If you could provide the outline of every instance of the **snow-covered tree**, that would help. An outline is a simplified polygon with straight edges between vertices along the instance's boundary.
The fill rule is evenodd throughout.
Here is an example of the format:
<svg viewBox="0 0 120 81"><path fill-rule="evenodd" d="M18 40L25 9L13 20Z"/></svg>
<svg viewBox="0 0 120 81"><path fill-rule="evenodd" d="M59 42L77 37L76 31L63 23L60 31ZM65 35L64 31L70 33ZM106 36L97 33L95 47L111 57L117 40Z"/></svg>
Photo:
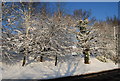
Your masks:
<svg viewBox="0 0 120 81"><path fill-rule="evenodd" d="M117 25L109 24L112 22L109 23L105 21L103 22L96 22L94 25L94 26L96 29L99 35L99 37L97 37L98 41L97 40L97 45L99 48L100 49L96 51L96 54L98 54L97 58L105 62L107 62L106 58L107 59L110 59L116 63L120 61L117 60L119 59L118 54L117 48L119 47L117 47L118 43L118 36L117 38L118 32L118 26Z"/></svg>
<svg viewBox="0 0 120 81"><path fill-rule="evenodd" d="M3 8L3 9L7 10L6 8L10 6L11 6L11 9L15 11L14 12L13 14L8 10L9 13L3 14L3 22L7 24L3 24L3 37L2 37L4 42L3 43L2 49L3 51L3 57L5 57L8 61L8 58L12 61L14 57L12 56L15 51L15 55L17 56L19 55L23 57L23 62L22 66L24 66L29 58L30 57L34 57L39 56L41 57L41 61L44 56L55 56L56 60L55 65L57 65L57 56L63 55L67 54L71 52L71 47L72 43L71 39L70 32L68 32L69 27L71 24L70 17L65 16L64 17L60 11L54 12L56 13L52 16L40 14L35 14L37 15L32 14L32 3L28 3L28 7L27 5L26 7L24 3L6 3L5 7L4 5ZM11 29L7 27L13 27L13 23L16 24L14 29L10 30ZM18 22L16 22L20 19L22 19ZM6 6L7 4L8 4L8 6ZM18 6L22 5L21 6L21 7ZM8 32L9 31L11 32ZM9 36L10 35L12 36Z"/></svg>
<svg viewBox="0 0 120 81"><path fill-rule="evenodd" d="M83 55L84 53L84 62L85 64L89 64L90 63L89 60L91 58L89 58L91 50L93 49L93 43L96 41L92 39L95 39L96 35L94 32L94 31L93 27L88 25L89 22L88 19L84 19L86 20L79 20L77 25L74 27L77 27L79 31L76 33L76 37L78 41L78 43L77 43L79 50L80 48Z"/></svg>

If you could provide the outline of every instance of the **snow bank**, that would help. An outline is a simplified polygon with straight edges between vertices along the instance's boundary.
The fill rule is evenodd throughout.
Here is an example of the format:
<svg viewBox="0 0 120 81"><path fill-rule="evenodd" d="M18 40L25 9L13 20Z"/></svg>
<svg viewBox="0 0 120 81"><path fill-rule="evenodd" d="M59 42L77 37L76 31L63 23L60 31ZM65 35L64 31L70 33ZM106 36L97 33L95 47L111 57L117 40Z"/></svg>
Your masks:
<svg viewBox="0 0 120 81"><path fill-rule="evenodd" d="M3 75L2 78L5 79L44 79L53 78L66 76L70 76L75 75L88 73L101 71L106 70L117 68L118 68L118 65L116 65L112 62L105 63L101 62L95 58L91 58L90 62L92 63L88 64L84 64L83 62L83 58L80 58L78 57L76 58L62 62L58 62L58 65L56 66L54 66L54 61L37 62L33 62L24 67L21 66L21 63L15 64L17 65L10 66L3 64L2 71L3 69L2 74Z"/></svg>

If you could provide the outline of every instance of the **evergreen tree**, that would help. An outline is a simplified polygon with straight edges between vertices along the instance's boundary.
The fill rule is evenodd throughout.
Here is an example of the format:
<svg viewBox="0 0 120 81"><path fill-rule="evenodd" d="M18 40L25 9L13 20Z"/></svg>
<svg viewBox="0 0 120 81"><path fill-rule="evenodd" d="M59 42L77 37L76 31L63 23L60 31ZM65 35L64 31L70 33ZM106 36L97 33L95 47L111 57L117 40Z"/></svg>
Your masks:
<svg viewBox="0 0 120 81"><path fill-rule="evenodd" d="M90 26L88 26L89 21L87 20L89 19L85 19L83 20L79 20L77 25L75 26L78 28L79 32L76 33L76 37L78 41L77 46L78 44L78 48L82 50L82 54L84 54L84 62L85 64L89 64L90 62L89 61L90 51L92 50L92 46L94 42L93 39L95 38L95 34L93 34L93 28Z"/></svg>

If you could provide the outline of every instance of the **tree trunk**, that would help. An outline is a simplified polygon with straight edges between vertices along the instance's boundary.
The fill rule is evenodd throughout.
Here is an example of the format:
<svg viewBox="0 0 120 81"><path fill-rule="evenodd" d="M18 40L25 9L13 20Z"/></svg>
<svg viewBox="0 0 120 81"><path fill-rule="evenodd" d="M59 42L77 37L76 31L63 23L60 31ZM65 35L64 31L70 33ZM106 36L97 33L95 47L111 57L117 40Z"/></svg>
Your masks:
<svg viewBox="0 0 120 81"><path fill-rule="evenodd" d="M40 62L43 62L43 56L40 56Z"/></svg>
<svg viewBox="0 0 120 81"><path fill-rule="evenodd" d="M89 48L87 48L83 51L84 57L84 62L85 64L89 64Z"/></svg>
<svg viewBox="0 0 120 81"><path fill-rule="evenodd" d="M55 66L57 66L57 54L55 57Z"/></svg>
<svg viewBox="0 0 120 81"><path fill-rule="evenodd" d="M85 64L89 64L89 53L87 51L84 55L84 62Z"/></svg>
<svg viewBox="0 0 120 81"><path fill-rule="evenodd" d="M24 66L26 62L26 55L25 57L24 55L23 62L22 66Z"/></svg>

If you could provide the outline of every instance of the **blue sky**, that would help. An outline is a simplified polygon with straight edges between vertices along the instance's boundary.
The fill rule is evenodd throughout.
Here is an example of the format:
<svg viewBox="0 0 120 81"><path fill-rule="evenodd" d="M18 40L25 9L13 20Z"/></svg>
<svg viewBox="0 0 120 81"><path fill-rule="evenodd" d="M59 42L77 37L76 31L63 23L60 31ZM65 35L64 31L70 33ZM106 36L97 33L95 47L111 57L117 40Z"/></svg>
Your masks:
<svg viewBox="0 0 120 81"><path fill-rule="evenodd" d="M62 3L66 5L62 6L62 7L66 8L66 12L70 14L73 14L73 11L77 9L90 10L91 10L92 14L92 17L94 17L98 20L105 20L107 16L112 17L115 15L118 16L118 2L64 2ZM56 2L51 2L50 4L52 8L56 7L52 5Z"/></svg>
<svg viewBox="0 0 120 81"><path fill-rule="evenodd" d="M116 2L67 2L65 5L66 9L67 7L68 13L71 13L72 14L75 9L76 9L90 10L91 8L92 12L92 16L95 16L97 20L105 20L107 16L112 17L115 15L118 16L118 3Z"/></svg>
<svg viewBox="0 0 120 81"><path fill-rule="evenodd" d="M115 15L118 16L118 2L63 2L63 4L66 4L61 7L66 8L66 12L70 14L73 14L73 11L77 9L90 10L91 10L92 14L92 17L94 17L98 20L105 20L107 16L112 17ZM56 2L51 2L50 4L52 8L54 8L56 7L52 5Z"/></svg>

